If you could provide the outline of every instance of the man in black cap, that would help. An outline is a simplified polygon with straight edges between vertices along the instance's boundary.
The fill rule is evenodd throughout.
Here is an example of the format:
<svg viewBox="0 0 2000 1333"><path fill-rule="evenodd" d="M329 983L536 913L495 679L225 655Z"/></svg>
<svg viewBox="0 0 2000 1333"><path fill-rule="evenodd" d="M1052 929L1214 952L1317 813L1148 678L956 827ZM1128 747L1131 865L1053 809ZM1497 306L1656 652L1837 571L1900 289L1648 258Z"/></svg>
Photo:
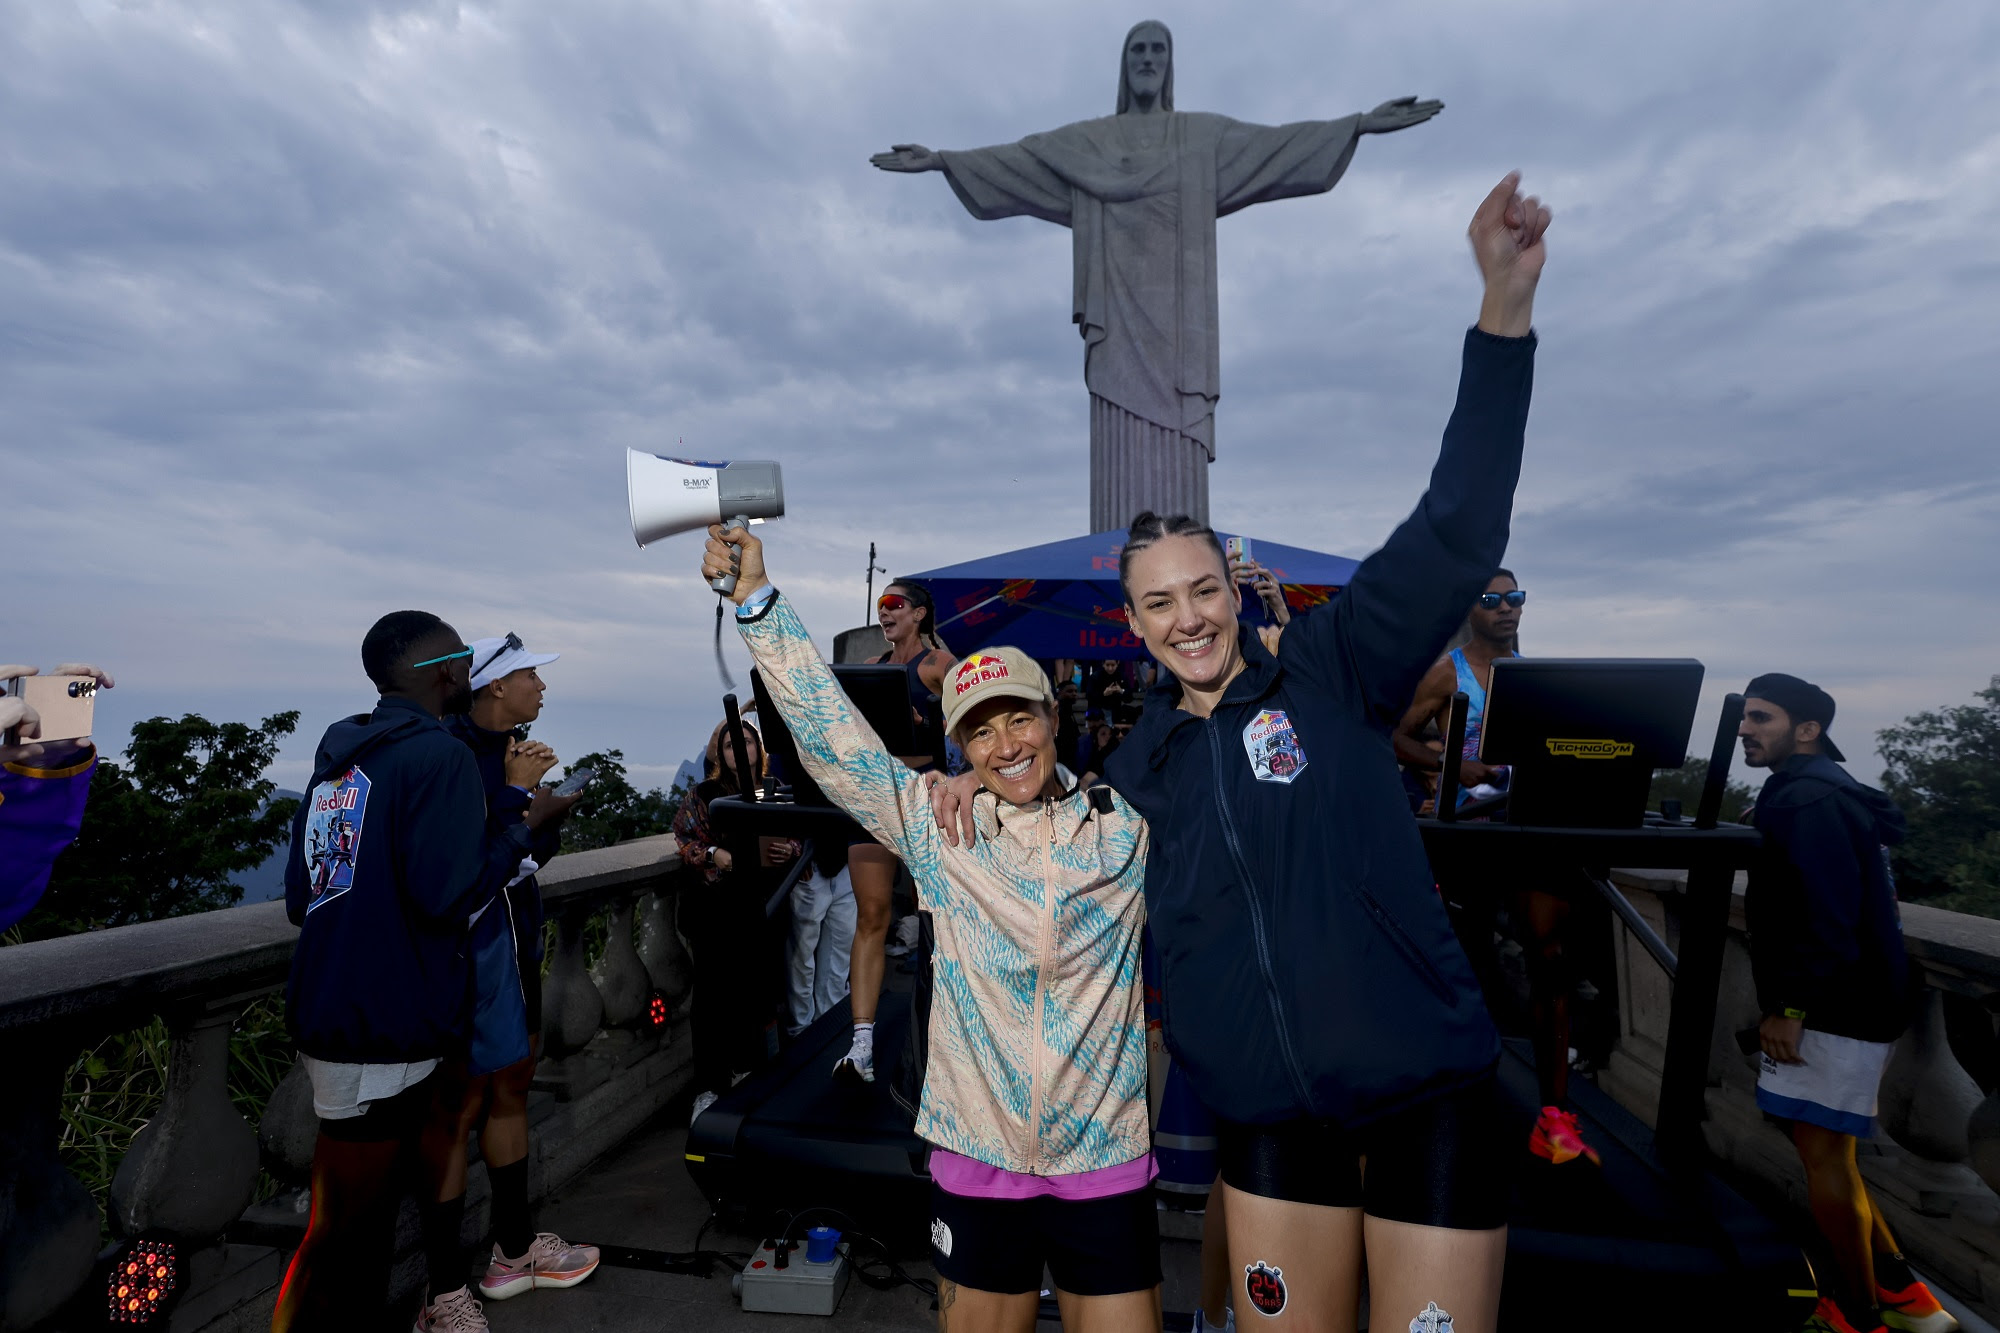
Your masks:
<svg viewBox="0 0 2000 1333"><path fill-rule="evenodd" d="M1756 1100L1762 1110L1787 1122L1807 1175L1810 1209L1835 1258L1839 1296L1823 1293L1807 1328L1832 1333L1865 1333L1885 1327L1939 1333L1959 1326L1909 1270L1857 1167L1856 1140L1873 1134L1878 1087L1893 1044L1906 1025L1907 962L1886 847L1903 839L1905 819L1890 799L1838 767L1844 757L1828 733L1836 708L1827 692L1795 676L1771 672L1749 683L1739 732L1747 765L1771 770L1755 807L1754 822L1765 842L1750 879L1746 908L1760 1008L1762 1059Z"/></svg>

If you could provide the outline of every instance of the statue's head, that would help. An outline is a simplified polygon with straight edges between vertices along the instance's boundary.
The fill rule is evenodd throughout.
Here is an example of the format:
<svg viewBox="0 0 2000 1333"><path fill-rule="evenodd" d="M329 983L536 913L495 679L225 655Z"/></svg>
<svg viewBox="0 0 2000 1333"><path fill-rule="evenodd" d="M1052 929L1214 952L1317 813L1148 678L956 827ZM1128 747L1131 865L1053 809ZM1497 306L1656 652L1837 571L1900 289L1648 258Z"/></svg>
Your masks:
<svg viewBox="0 0 2000 1333"><path fill-rule="evenodd" d="M1163 22L1148 20L1135 25L1126 36L1121 56L1121 73L1116 112L1123 114L1134 109L1136 105L1156 102L1160 110L1173 111L1172 35Z"/></svg>

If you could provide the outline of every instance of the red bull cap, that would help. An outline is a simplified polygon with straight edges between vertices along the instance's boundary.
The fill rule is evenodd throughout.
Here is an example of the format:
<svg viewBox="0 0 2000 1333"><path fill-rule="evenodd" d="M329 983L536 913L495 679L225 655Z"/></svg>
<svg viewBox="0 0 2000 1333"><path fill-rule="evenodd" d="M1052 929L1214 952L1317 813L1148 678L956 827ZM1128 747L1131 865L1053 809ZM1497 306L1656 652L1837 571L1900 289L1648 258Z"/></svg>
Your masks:
<svg viewBox="0 0 2000 1333"><path fill-rule="evenodd" d="M1011 697L1054 704L1054 696L1047 675L1035 661L1019 650L1011 647L993 647L969 653L946 673L943 688L944 723L947 734L952 733L970 708L981 701L996 697Z"/></svg>

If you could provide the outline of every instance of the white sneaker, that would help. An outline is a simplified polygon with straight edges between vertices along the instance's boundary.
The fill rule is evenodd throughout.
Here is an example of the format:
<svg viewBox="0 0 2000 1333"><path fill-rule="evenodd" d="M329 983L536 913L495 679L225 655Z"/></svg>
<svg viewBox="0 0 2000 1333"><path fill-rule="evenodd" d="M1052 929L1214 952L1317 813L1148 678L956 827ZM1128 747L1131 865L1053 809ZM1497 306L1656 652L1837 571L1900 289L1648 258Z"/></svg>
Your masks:
<svg viewBox="0 0 2000 1333"><path fill-rule="evenodd" d="M1206 1323L1204 1314L1198 1307L1194 1316L1193 1333L1235 1333L1233 1308L1226 1310L1224 1325L1218 1326Z"/></svg>
<svg viewBox="0 0 2000 1333"><path fill-rule="evenodd" d="M489 1328L479 1301L473 1298L468 1288L461 1287L438 1297L420 1311L414 1327L414 1333L478 1333Z"/></svg>
<svg viewBox="0 0 2000 1333"><path fill-rule="evenodd" d="M718 1100L719 1094L713 1091L704 1091L694 1099L690 1121L691 1127Z"/></svg>

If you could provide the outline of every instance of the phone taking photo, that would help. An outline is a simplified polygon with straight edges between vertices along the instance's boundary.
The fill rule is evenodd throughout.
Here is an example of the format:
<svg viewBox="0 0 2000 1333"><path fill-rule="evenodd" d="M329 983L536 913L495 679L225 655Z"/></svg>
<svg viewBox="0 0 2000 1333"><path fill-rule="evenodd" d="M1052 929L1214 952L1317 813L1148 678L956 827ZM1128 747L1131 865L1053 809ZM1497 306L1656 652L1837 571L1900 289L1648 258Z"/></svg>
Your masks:
<svg viewBox="0 0 2000 1333"><path fill-rule="evenodd" d="M1249 564L1252 560L1252 546L1250 538L1239 536L1229 536L1224 539L1224 550L1227 560Z"/></svg>
<svg viewBox="0 0 2000 1333"><path fill-rule="evenodd" d="M595 779L597 775L595 770L586 768L571 772L552 794L560 799L577 795L586 789Z"/></svg>
<svg viewBox="0 0 2000 1333"><path fill-rule="evenodd" d="M6 683L6 694L23 700L39 717L39 735L28 739L48 744L79 740L92 734L95 697L99 687L95 677L81 675L18 676ZM4 744L20 744L17 727L6 731Z"/></svg>

